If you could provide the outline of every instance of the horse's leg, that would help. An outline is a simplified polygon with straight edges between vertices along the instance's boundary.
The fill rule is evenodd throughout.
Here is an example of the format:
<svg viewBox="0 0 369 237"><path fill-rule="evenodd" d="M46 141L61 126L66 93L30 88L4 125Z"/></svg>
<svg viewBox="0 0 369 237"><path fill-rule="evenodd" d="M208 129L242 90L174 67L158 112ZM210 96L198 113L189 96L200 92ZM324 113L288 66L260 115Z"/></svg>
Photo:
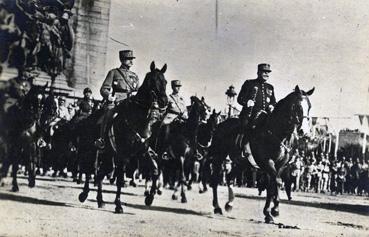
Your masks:
<svg viewBox="0 0 369 237"><path fill-rule="evenodd" d="M36 159L37 153L35 141L34 143L32 140L28 146L28 149L26 150L28 158L29 156L28 165L29 174L28 181L29 181L28 186L31 188L35 187L36 168Z"/></svg>
<svg viewBox="0 0 369 237"><path fill-rule="evenodd" d="M218 200L218 195L217 190L219 181L221 178L221 164L218 162L214 163L213 164L213 173L211 177L211 185L213 192L213 200L214 214L221 214L222 216L222 210L219 205Z"/></svg>
<svg viewBox="0 0 369 237"><path fill-rule="evenodd" d="M273 201L274 205L272 209L271 208L271 212L272 216L276 217L279 216L279 209L280 197L279 193L280 195L280 185L277 183L276 182L273 186L274 190L274 196Z"/></svg>
<svg viewBox="0 0 369 237"><path fill-rule="evenodd" d="M201 189L200 187L199 193L203 193L207 192L208 189L207 186L208 177L210 176L210 161L209 163L206 159L204 162L203 161L200 168L201 178L201 183L203 188Z"/></svg>
<svg viewBox="0 0 369 237"><path fill-rule="evenodd" d="M226 179L228 190L228 201L225 206L225 210L228 212L232 211L234 198L235 198L233 188L234 184L234 180L240 170L238 166L233 166L230 172L226 174Z"/></svg>
<svg viewBox="0 0 369 237"><path fill-rule="evenodd" d="M91 174L86 172L85 175L85 182L83 190L80 194L79 196L79 200L80 202L84 202L87 199L89 191L90 191L89 184L89 182L91 178Z"/></svg>
<svg viewBox="0 0 369 237"><path fill-rule="evenodd" d="M180 157L181 169L180 177L181 191L181 202L183 203L187 203L187 200L185 192L184 185L186 185L186 181L185 168L185 157L183 156Z"/></svg>
<svg viewBox="0 0 369 237"><path fill-rule="evenodd" d="M273 188L274 188L269 175L267 175L267 195L265 204L263 212L265 216L265 223L273 223L274 221L272 215L271 217L270 209L270 205L274 195L273 194Z"/></svg>
<svg viewBox="0 0 369 237"><path fill-rule="evenodd" d="M122 162L118 162L118 163L115 170L116 176L117 177L116 184L117 188L115 202L116 207L115 208L115 213L119 213L117 214L123 213L123 210L120 198L121 194L121 189L124 184L124 165L122 164L118 164Z"/></svg>
<svg viewBox="0 0 369 237"><path fill-rule="evenodd" d="M18 157L14 156L13 158L12 167L12 191L14 192L18 192L19 190L19 189L17 181L18 164Z"/></svg>
<svg viewBox="0 0 369 237"><path fill-rule="evenodd" d="M106 205L105 204L103 200L102 191L102 183L104 176L100 170L99 171L97 174L95 180L96 178L97 188L97 195L96 199L98 204L98 208L102 208Z"/></svg>

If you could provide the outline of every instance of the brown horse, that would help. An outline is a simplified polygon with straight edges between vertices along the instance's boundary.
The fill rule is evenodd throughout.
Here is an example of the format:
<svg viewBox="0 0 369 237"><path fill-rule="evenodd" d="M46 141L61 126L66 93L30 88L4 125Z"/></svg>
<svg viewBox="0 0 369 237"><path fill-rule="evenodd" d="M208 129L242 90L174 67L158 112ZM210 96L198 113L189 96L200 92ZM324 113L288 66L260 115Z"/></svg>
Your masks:
<svg viewBox="0 0 369 237"><path fill-rule="evenodd" d="M251 153L250 158L248 162L256 166L266 173L266 178L267 196L264 209L265 221L268 223L273 221L272 216L279 216L279 191L281 183L281 174L285 167L288 161L286 154L285 140L290 137L294 130L297 130L300 135L306 135L310 130L308 124L309 112L311 105L308 97L313 93L314 88L307 92L301 91L297 85L295 91L291 93L283 99L278 102L272 114L265 119L265 121L249 133L249 137ZM221 174L221 168L228 155L233 162L233 168L227 173L227 183L229 194L229 200L224 208L228 211L232 209L234 197L232 184L237 168L237 164L242 162L241 150L235 145L235 139L238 133L239 125L239 120L234 118L225 121L218 125L209 153L211 160L213 170L211 183L213 190L213 199L214 213L219 214L223 214L218 202L217 188ZM274 203L274 207L270 210L270 206L272 199Z"/></svg>

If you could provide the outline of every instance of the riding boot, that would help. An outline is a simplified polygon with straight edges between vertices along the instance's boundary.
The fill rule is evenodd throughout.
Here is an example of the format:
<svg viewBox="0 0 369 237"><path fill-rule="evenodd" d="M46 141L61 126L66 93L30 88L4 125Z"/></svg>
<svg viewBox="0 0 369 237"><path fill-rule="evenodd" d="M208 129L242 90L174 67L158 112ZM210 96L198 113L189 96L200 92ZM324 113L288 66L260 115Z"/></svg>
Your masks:
<svg viewBox="0 0 369 237"><path fill-rule="evenodd" d="M247 127L248 129L249 119L244 115L239 117L240 122L239 131L237 135L235 140L235 144L241 149L242 149L244 144L246 144L243 141L245 138Z"/></svg>
<svg viewBox="0 0 369 237"><path fill-rule="evenodd" d="M99 137L94 143L96 147L100 149L104 149L105 147L105 140L104 140L108 124L110 123L113 118L114 114L114 109L108 109L103 116L104 116L102 123L101 122Z"/></svg>

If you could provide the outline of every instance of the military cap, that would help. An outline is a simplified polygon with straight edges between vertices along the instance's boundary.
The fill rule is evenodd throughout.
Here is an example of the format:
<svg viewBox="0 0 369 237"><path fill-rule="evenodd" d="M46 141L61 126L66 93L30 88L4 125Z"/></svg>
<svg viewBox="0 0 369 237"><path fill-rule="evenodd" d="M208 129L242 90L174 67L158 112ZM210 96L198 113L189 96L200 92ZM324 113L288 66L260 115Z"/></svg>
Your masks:
<svg viewBox="0 0 369 237"><path fill-rule="evenodd" d="M171 86L174 87L181 87L182 85L180 80L172 80L171 82Z"/></svg>
<svg viewBox="0 0 369 237"><path fill-rule="evenodd" d="M123 50L119 51L119 56L120 60L127 59L134 59L135 57L133 55L133 51L131 50Z"/></svg>
<svg viewBox="0 0 369 237"><path fill-rule="evenodd" d="M272 70L270 68L270 64L262 63L260 64L258 64L258 71L264 71L271 72Z"/></svg>
<svg viewBox="0 0 369 237"><path fill-rule="evenodd" d="M64 101L65 103L66 99L64 96L60 96L58 99L58 101Z"/></svg>
<svg viewBox="0 0 369 237"><path fill-rule="evenodd" d="M87 87L83 90L83 94L87 93L89 93L87 92L92 93L92 90L88 87Z"/></svg>

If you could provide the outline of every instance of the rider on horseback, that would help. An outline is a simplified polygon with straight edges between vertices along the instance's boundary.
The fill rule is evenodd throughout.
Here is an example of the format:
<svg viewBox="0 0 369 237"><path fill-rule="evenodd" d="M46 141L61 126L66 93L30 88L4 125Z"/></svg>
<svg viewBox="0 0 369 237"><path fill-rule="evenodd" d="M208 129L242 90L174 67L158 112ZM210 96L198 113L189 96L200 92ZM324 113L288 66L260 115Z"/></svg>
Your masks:
<svg viewBox="0 0 369 237"><path fill-rule="evenodd" d="M250 130L256 126L256 123L259 117L272 112L276 103L273 86L266 82L269 78L269 73L271 72L270 65L264 63L258 65L257 79L252 80L246 80L242 87L237 100L239 104L243 106L243 108L239 117L241 126L240 132L236 138L236 144L242 148L244 154L249 153L247 148L248 140L247 134Z"/></svg>
<svg viewBox="0 0 369 237"><path fill-rule="evenodd" d="M100 129L100 137L95 141L95 145L100 149L104 149L105 145L104 139L108 124L112 121L115 111L114 109L116 105L133 95L133 93L137 92L139 84L139 79L137 75L133 72L129 70L133 63L134 56L132 50L121 50L119 53L119 57L121 62L121 66L119 68L115 68L109 71L104 82L103 83L100 92L105 101L103 107L105 111Z"/></svg>
<svg viewBox="0 0 369 237"><path fill-rule="evenodd" d="M167 112L164 118L161 127L162 125L162 130L164 133L162 144L163 157L167 157L167 152L166 150L168 146L168 143L170 131L170 126L173 121L176 120L182 121L188 118L187 112L187 108L185 104L185 102L183 98L180 94L179 92L182 85L180 80L172 80L171 82L171 86L173 91L168 98L168 105Z"/></svg>
<svg viewBox="0 0 369 237"><path fill-rule="evenodd" d="M93 99L92 94L92 90L88 87L86 87L83 92L84 96L84 98L78 101L79 112L78 115L82 118L80 119L86 118L90 115L96 110L97 106L97 102Z"/></svg>

